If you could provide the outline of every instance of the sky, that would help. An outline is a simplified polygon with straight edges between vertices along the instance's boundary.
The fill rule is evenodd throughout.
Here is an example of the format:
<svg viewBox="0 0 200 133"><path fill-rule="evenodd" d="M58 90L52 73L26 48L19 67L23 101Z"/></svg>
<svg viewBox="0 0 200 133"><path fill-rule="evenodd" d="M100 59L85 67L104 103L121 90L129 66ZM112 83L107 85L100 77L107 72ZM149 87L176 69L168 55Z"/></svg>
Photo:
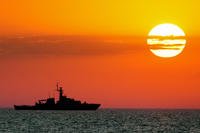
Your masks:
<svg viewBox="0 0 200 133"><path fill-rule="evenodd" d="M65 94L70 97L93 103L101 103L103 108L200 108L200 81L199 43L200 39L200 18L197 14L199 8L200 2L196 0L171 0L165 1L155 0L125 1L87 0L83 1L79 0L70 1L62 0L45 0L41 1L37 0L4 0L0 2L0 45L0 107L12 107L13 104L33 104L38 99L42 99L49 96L55 96L56 82L59 82L64 88ZM155 26L162 23L174 23L183 29L186 35L187 45L181 54L175 57L166 59L158 57L152 54L149 49L146 42L147 36L150 30Z"/></svg>

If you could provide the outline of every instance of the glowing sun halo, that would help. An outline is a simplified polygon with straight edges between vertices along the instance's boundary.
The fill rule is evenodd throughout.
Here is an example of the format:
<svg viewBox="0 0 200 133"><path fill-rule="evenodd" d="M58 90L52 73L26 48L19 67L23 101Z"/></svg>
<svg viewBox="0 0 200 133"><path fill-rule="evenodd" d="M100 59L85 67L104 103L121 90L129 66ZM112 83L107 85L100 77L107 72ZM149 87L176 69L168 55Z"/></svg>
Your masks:
<svg viewBox="0 0 200 133"><path fill-rule="evenodd" d="M173 24L159 24L150 31L148 35L147 44L149 45L150 49L151 52L157 56L166 58L173 57L181 53L183 50L185 46L186 42L185 35L184 31L177 26Z"/></svg>

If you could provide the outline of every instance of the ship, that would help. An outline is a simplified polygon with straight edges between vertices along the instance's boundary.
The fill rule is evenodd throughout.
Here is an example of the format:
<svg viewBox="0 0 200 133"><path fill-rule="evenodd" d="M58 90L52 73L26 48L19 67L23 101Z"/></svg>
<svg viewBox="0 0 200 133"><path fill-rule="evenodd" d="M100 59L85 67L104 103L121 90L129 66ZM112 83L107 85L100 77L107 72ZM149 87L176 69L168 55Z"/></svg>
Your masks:
<svg viewBox="0 0 200 133"><path fill-rule="evenodd" d="M59 93L59 97L57 101L56 101L54 97L50 97L46 99L38 100L39 101L35 102L35 105L14 105L14 109L17 110L96 110L102 105L100 104L93 103L81 102L80 100L76 100L72 98L68 98L67 96L63 95L63 87L59 87L58 82L56 86L57 86L56 91L60 92Z"/></svg>

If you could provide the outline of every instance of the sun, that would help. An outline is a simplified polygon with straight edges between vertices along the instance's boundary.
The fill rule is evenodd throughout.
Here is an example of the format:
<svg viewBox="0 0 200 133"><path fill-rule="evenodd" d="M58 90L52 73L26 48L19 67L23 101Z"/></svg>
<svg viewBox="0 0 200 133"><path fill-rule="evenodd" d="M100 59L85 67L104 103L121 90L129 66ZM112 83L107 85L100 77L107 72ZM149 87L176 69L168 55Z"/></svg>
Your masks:
<svg viewBox="0 0 200 133"><path fill-rule="evenodd" d="M176 25L174 24L167 23L165 24L160 24L155 27L149 32L148 36L147 43L149 47L151 52L157 56L167 58L176 56L182 52L185 47L186 43L185 34L183 30Z"/></svg>

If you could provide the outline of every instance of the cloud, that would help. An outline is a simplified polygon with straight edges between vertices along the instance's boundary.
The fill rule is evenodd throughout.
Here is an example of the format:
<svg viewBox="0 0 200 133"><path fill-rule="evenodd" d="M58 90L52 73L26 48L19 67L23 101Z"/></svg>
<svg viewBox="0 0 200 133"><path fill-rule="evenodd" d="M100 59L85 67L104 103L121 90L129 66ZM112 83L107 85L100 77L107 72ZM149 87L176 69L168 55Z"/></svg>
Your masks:
<svg viewBox="0 0 200 133"><path fill-rule="evenodd" d="M165 45L167 44L163 45L165 44L152 44L154 45L149 45L149 48L153 50L181 50L185 47L184 46L183 44L171 44Z"/></svg>
<svg viewBox="0 0 200 133"><path fill-rule="evenodd" d="M117 54L121 54L129 52L133 53L138 51L141 50L142 46L138 44L142 43L141 42L132 37L106 37L84 36L30 36L26 37L22 36L18 36L14 37L1 37L0 40L0 56L25 56L32 55L30 56L39 55L46 55L51 56L51 55L55 56L64 55L100 55Z"/></svg>

